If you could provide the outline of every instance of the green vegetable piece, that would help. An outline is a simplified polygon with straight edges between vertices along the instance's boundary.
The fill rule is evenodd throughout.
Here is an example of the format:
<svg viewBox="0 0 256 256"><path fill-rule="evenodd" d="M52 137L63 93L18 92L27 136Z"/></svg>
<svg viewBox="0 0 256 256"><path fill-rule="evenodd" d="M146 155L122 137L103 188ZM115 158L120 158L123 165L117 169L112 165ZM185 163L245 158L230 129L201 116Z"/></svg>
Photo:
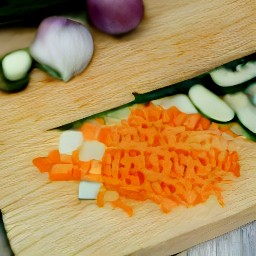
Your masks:
<svg viewBox="0 0 256 256"><path fill-rule="evenodd" d="M228 122L232 120L234 118L235 114L231 107L220 98L220 97L213 93L202 85L198 84L197 84L190 88L189 93L188 92L189 97L193 103L202 114L213 120L220 122Z"/></svg>
<svg viewBox="0 0 256 256"><path fill-rule="evenodd" d="M17 92L22 90L25 89L29 82L29 73L31 69L32 65L32 59L27 51L28 50L18 50L9 53L4 56L0 62L0 90L8 92Z"/></svg>

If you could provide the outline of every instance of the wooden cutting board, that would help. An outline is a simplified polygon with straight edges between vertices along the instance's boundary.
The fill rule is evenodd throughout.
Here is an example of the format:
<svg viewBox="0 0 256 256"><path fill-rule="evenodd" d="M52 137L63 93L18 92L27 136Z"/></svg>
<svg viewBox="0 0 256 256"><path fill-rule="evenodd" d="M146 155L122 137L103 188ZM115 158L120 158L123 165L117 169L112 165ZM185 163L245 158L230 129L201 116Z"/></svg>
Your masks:
<svg viewBox="0 0 256 256"><path fill-rule="evenodd" d="M0 93L0 108L1 112L0 131L0 168L0 204L11 245L16 255L168 255L175 253L236 228L248 222L256 219L256 144L241 140L237 141L241 158L241 177L224 193L225 207L221 208L213 197L205 204L187 209L181 207L166 215L161 213L157 206L149 202L141 203L131 202L135 209L135 217L129 218L121 211L106 207L99 210L93 201L77 201L78 182L60 182L50 183L45 175L39 173L31 164L33 158L47 153L58 146L59 131L46 131L50 129L110 108L116 107L133 100L133 92L143 93L194 77L230 61L255 52L256 44L255 1L246 1L218 0L214 1L196 0L172 1L165 0L159 1L145 0L146 13L142 24L133 32L120 38L112 37L90 28L95 41L95 54L90 66L81 74L66 84L50 78L37 70L33 72L28 89L16 94ZM10 50L27 46L32 42L36 29L16 29L0 30L0 53L3 54Z"/></svg>

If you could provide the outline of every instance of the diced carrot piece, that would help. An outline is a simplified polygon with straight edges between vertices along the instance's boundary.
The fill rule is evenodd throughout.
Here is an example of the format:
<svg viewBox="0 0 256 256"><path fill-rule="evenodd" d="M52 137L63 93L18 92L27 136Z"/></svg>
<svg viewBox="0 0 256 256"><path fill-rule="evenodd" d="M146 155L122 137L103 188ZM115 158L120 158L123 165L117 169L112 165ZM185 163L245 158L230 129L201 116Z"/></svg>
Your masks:
<svg viewBox="0 0 256 256"><path fill-rule="evenodd" d="M104 126L106 127L102 127L99 132L97 140L100 142L104 143L105 145L109 145L111 141L110 139L111 131L111 127Z"/></svg>
<svg viewBox="0 0 256 256"><path fill-rule="evenodd" d="M187 114L186 114L182 112L181 112L175 117L174 122L174 123L176 126L180 126L183 125L187 118Z"/></svg>
<svg viewBox="0 0 256 256"><path fill-rule="evenodd" d="M129 206L119 199L117 200L112 202L113 207L118 208L120 208L124 210L130 217L132 216L134 212L133 213L133 208Z"/></svg>
<svg viewBox="0 0 256 256"><path fill-rule="evenodd" d="M61 154L60 157L61 162L64 163L72 163L73 162L72 157L71 155L63 154Z"/></svg>
<svg viewBox="0 0 256 256"><path fill-rule="evenodd" d="M48 155L49 160L54 164L60 163L61 162L60 155L59 151L58 150L55 150L51 151Z"/></svg>
<svg viewBox="0 0 256 256"><path fill-rule="evenodd" d="M209 130L218 130L219 126L217 123L212 122L210 125Z"/></svg>
<svg viewBox="0 0 256 256"><path fill-rule="evenodd" d="M78 167L80 166L73 166L72 175L73 180L80 181L81 179L81 174L82 176L81 169Z"/></svg>
<svg viewBox="0 0 256 256"><path fill-rule="evenodd" d="M34 163L32 164L38 168L40 172L49 172L51 169L53 165L53 164L49 159L48 157L38 157L34 159L33 159L32 163Z"/></svg>
<svg viewBox="0 0 256 256"><path fill-rule="evenodd" d="M186 120L185 120L183 124L186 128L188 130L196 130L196 128L199 122L200 122L201 116L200 114L191 114L189 115L188 115Z"/></svg>
<svg viewBox="0 0 256 256"><path fill-rule="evenodd" d="M210 120L204 117L201 117L200 122L198 125L199 128L199 125L202 129L203 130L208 130L211 124Z"/></svg>
<svg viewBox="0 0 256 256"><path fill-rule="evenodd" d="M103 207L104 205L104 198L106 191L107 190L103 187L101 187L97 195L97 203L98 207Z"/></svg>
<svg viewBox="0 0 256 256"><path fill-rule="evenodd" d="M72 161L74 164L79 163L80 159L79 161L79 155L80 151L78 149L72 152Z"/></svg>
<svg viewBox="0 0 256 256"><path fill-rule="evenodd" d="M90 122L86 122L82 125L81 130L81 131L83 135L84 140L96 140L100 129L102 127L97 124L95 124Z"/></svg>
<svg viewBox="0 0 256 256"><path fill-rule="evenodd" d="M103 179L101 175L95 174L88 174L81 176L81 180L91 181L96 182L102 183L103 181Z"/></svg>
<svg viewBox="0 0 256 256"><path fill-rule="evenodd" d="M54 164L50 172L49 173L49 179L52 181L67 181L72 179L72 175L73 165L71 164Z"/></svg>
<svg viewBox="0 0 256 256"><path fill-rule="evenodd" d="M101 169L102 167L102 162L97 160L92 160L90 161L91 163L89 170L90 175L91 174L95 174L100 175L102 171Z"/></svg>
<svg viewBox="0 0 256 256"><path fill-rule="evenodd" d="M150 200L156 203L164 213L168 213L174 208L180 205L188 207L203 203L212 195L216 196L220 204L225 205L219 183L233 180L232 174L236 177L240 176L239 156L223 133L230 130L216 123L212 123L206 118L198 114L186 114L173 107L166 110L159 106L147 104L131 110L128 120L122 120L120 124L112 126L105 126L102 120L94 120L82 126L82 131L86 140L96 139L106 145L106 149L101 161L92 160L85 162L79 160L79 149L74 151L71 156L60 154L58 150L51 151L47 157L35 158L32 163L42 172L48 172L50 180L85 180L103 183L97 197L97 205L102 208L106 202L111 202L113 206L124 210L129 216L133 216L133 208L125 203L125 198L141 201ZM108 200L107 196L113 192L115 196Z"/></svg>

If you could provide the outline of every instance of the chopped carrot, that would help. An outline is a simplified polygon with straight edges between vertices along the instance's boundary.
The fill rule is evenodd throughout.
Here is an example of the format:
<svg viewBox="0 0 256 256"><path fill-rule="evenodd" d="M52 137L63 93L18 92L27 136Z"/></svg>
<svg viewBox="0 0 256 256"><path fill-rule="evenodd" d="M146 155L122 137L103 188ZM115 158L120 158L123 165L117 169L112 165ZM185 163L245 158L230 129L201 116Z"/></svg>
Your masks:
<svg viewBox="0 0 256 256"><path fill-rule="evenodd" d="M33 165L37 167L38 168L40 172L49 172L51 169L53 165L53 163L46 157L38 157L32 160L33 164Z"/></svg>
<svg viewBox="0 0 256 256"><path fill-rule="evenodd" d="M81 131L83 135L84 140L96 140L100 129L100 126L96 123L86 122L82 125L81 130Z"/></svg>
<svg viewBox="0 0 256 256"><path fill-rule="evenodd" d="M133 215L133 208L124 203L121 199L117 199L117 200L112 202L112 205L115 207L123 209L130 217Z"/></svg>
<svg viewBox="0 0 256 256"><path fill-rule="evenodd" d="M61 162L66 163L72 163L73 162L72 157L71 155L65 154L61 154L60 157Z"/></svg>
<svg viewBox="0 0 256 256"><path fill-rule="evenodd" d="M196 113L197 114L191 114L187 115L187 117L183 124L186 128L188 130L196 130L198 123L199 123L202 116L200 114Z"/></svg>
<svg viewBox="0 0 256 256"><path fill-rule="evenodd" d="M104 198L106 191L107 190L103 187L101 187L97 195L97 204L99 207L103 207L104 205Z"/></svg>
<svg viewBox="0 0 256 256"><path fill-rule="evenodd" d="M91 174L95 174L100 175L101 173L102 165L101 161L96 160L92 160L90 161L91 163L89 170L90 175Z"/></svg>
<svg viewBox="0 0 256 256"><path fill-rule="evenodd" d="M126 204L125 198L141 201L150 200L157 204L163 212L167 213L179 205L192 206L205 202L212 195L216 196L220 205L224 205L221 184L235 177L240 177L239 155L224 134L228 129L210 121L199 114L186 114L173 107L166 110L152 104L147 104L131 110L128 120L122 120L119 125L107 126L100 122L85 123L81 128L85 139L96 139L106 145L106 149L101 161L92 160L85 162L79 160L79 150L74 151L71 156L61 155L57 150L53 151L45 158L35 158L33 164L42 172L48 172L51 180L86 180L99 182L103 184L97 198L97 205L103 208L105 201L104 197L108 191L115 191L115 195L119 195L118 199L111 202L112 206L123 209L129 216L133 216L133 208Z"/></svg>
<svg viewBox="0 0 256 256"><path fill-rule="evenodd" d="M53 166L50 172L49 173L49 179L52 181L66 181L71 180L72 176L73 165L72 164L68 164L64 163L66 164L57 164L53 165Z"/></svg>
<svg viewBox="0 0 256 256"><path fill-rule="evenodd" d="M59 151L58 150L55 150L51 151L48 155L49 160L53 163L59 163L61 162L60 155Z"/></svg>

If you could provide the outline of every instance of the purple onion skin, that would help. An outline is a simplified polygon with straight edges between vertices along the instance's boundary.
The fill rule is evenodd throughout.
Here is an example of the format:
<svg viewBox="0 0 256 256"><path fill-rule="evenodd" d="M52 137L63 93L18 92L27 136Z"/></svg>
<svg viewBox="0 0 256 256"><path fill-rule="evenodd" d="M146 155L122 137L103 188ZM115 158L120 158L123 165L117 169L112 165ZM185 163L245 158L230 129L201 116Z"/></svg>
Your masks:
<svg viewBox="0 0 256 256"><path fill-rule="evenodd" d="M126 33L131 31L135 29L140 23L144 15L144 5L142 0L86 0L88 17L92 25L104 32L113 35L118 35Z"/></svg>

